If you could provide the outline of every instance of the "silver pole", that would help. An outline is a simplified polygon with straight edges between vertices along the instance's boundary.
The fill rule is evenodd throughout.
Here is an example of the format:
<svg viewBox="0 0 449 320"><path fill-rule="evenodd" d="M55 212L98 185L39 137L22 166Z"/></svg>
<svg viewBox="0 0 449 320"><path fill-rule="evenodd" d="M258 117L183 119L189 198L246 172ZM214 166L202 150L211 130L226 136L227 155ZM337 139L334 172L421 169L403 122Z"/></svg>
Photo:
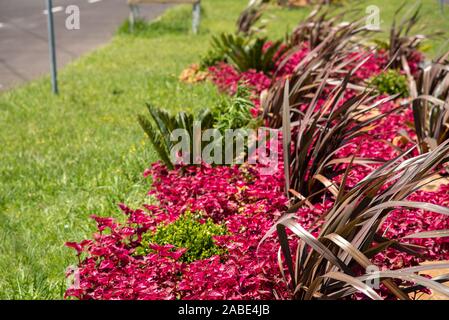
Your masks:
<svg viewBox="0 0 449 320"><path fill-rule="evenodd" d="M57 65L56 54L55 41L54 24L52 8L53 8L52 0L47 0L48 22L49 49L50 53L51 76L52 86L52 90L54 94L58 94L57 71Z"/></svg>
<svg viewBox="0 0 449 320"><path fill-rule="evenodd" d="M200 1L198 1L193 4L193 8L192 27L193 34L197 34L198 32L199 27L200 23L201 10Z"/></svg>

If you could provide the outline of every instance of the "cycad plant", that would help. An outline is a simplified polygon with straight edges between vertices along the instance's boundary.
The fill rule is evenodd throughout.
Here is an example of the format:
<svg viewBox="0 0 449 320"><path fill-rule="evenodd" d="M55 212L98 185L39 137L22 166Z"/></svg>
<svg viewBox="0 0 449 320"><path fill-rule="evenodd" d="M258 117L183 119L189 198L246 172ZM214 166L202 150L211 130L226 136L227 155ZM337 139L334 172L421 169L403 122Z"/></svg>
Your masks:
<svg viewBox="0 0 449 320"><path fill-rule="evenodd" d="M282 54L281 50L282 41L277 41L271 42L266 38L250 37L246 37L242 35L237 35L224 33L219 36L214 36L212 39L212 52L220 52L228 62L232 64L235 68L241 72L244 72L253 69L268 74L276 69L276 61L275 56Z"/></svg>
<svg viewBox="0 0 449 320"><path fill-rule="evenodd" d="M374 279L379 279L388 293L400 299L408 300L410 294L426 288L432 289L449 297L449 288L439 283L449 281L449 275L444 275L434 279L429 279L417 274L417 272L431 269L448 268L448 264L427 265L391 271L383 271L375 272L370 260L374 255L391 247L409 254L419 254L419 247L401 243L401 239L388 239L378 233L383 222L391 211L399 207L421 209L442 214L449 215L449 208L427 203L408 201L406 197L422 186L427 178L444 163L449 160L449 147L447 142L430 152L404 161L404 154L386 163L365 178L349 191L345 191L344 187L339 188L334 204L320 219L325 221L321 225L317 223L308 231L299 223L295 213L306 201L305 200L291 207L267 234L264 239L277 231L281 250L283 257L279 254L279 264L283 275L290 288L294 298L303 300L314 299L339 299L348 297L355 293L360 292L372 299L383 299L369 284ZM430 238L449 235L448 229L422 234L407 235L407 238L422 237ZM344 183L350 170L349 168L342 179ZM359 270L372 270L365 274ZM318 237L311 234L318 231ZM403 280L399 285L397 280Z"/></svg>
<svg viewBox="0 0 449 320"><path fill-rule="evenodd" d="M250 94L248 89L243 86L239 86L235 95L230 98L224 98L219 105L211 109L203 109L195 114L183 112L172 114L166 111L148 104L147 105L150 117L139 115L138 120L141 126L147 135L162 161L171 169L174 165L171 152L175 150L175 145L177 145L180 138L188 139L189 145L189 158L186 164L199 164L197 160L193 158L196 154L201 156L206 147L213 147L214 152L220 148L222 155L233 155L232 160L246 155L248 148L244 148L245 155L236 154L234 155L233 151L236 147L237 140L247 133L246 129L256 129L259 125L259 120L251 115L251 110L254 106L250 99ZM232 137L232 143L226 145L227 129L231 129L236 135ZM215 164L221 163L223 159L220 160L220 155L214 153L214 157ZM183 130L183 137L179 137L177 133L173 132L178 129ZM213 159L201 159L207 162ZM209 130L205 136L204 130ZM208 136L213 132L213 137ZM194 129L196 124L198 129ZM184 137L185 133L188 137ZM210 137L208 141L206 137Z"/></svg>
<svg viewBox="0 0 449 320"><path fill-rule="evenodd" d="M138 115L138 120L141 126L147 135L162 161L166 164L168 168L172 169L174 164L173 163L171 155L171 151L177 142L172 141L172 134L174 130L179 129L185 130L188 134L190 138L190 150L193 151L195 147L194 144L194 140L201 141L201 137L194 137L194 122L197 121L201 124L201 129L203 130L212 128L214 124L214 120L211 111L208 109L204 109L200 111L195 115L184 112L180 112L175 115L173 115L164 110L155 107L147 103L147 108L149 112L151 119L143 115ZM190 164L195 163L193 156L193 152L190 152Z"/></svg>

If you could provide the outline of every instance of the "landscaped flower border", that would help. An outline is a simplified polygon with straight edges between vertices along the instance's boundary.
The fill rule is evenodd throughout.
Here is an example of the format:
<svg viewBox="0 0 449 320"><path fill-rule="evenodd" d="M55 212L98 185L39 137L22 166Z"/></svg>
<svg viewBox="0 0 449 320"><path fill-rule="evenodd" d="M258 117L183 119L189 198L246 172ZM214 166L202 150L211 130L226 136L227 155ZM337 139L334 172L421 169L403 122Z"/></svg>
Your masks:
<svg viewBox="0 0 449 320"><path fill-rule="evenodd" d="M168 171L164 165L157 163L144 173L153 178L153 186L149 193L157 199L157 204L143 205L143 209L132 209L123 204L119 205L127 217L127 222L120 224L110 218L93 217L98 225L98 233L90 240L66 244L77 251L79 259L77 275L80 279L77 285L67 290L66 296L83 299L287 299L292 297L279 270L277 258L279 246L274 236L260 244L263 237L289 206L284 190L283 166L281 160L276 174L269 176L259 175L258 166L180 166ZM228 234L214 237L215 244L225 253L189 263L180 260L186 249L165 245L151 244L149 248L151 252L145 256L135 254L144 233L153 232L161 225L165 225L174 221L185 212L195 212L200 220L209 218L226 227ZM363 135L354 139L351 144L338 152L338 158L353 156L389 160L397 156L397 150L393 145L400 131L406 131L411 138L415 134L406 124L414 120L410 109L390 114ZM243 80L252 90L254 102L259 108L261 94L278 80L288 79L296 67L311 51L305 42L289 58L287 62L274 73L266 74L252 70L239 72L231 65L222 62L209 68L210 78L222 90L232 95ZM449 219L444 216L415 209L396 209L388 217L380 231L392 239L399 239L409 234L425 231L449 229ZM382 269L395 269L415 265L426 260L449 260L449 246L447 238L431 239L407 239L402 241L424 246L426 250L420 258L390 248L373 258L372 262ZM367 60L353 75L353 83L362 83L380 74L389 61L385 50L370 51L366 50ZM312 208L305 206L296 211L304 228L314 224L323 213L333 205L332 196L328 194ZM410 196L411 200L449 206L449 185L444 185L434 191L418 191ZM372 171L374 167L355 165L348 177L345 187L350 188ZM415 53L409 63L411 74L416 72L422 56ZM402 101L398 99L381 107L379 112L386 112ZM395 146L405 150L411 144L403 143ZM346 100L353 95L349 89ZM283 59L279 55L278 68ZM355 67L351 63L347 69ZM253 115L260 115L260 110ZM333 182L340 182L339 177Z"/></svg>

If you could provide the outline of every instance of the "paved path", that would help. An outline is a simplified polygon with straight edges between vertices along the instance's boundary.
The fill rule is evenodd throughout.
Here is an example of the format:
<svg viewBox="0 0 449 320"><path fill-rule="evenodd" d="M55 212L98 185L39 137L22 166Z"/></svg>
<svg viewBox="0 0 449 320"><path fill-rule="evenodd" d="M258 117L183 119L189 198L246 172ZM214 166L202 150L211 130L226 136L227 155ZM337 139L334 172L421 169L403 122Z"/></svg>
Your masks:
<svg viewBox="0 0 449 320"><path fill-rule="evenodd" d="M46 0L0 0L0 91L4 90L33 79L49 72L49 63L47 33L47 18L45 11ZM109 41L121 23L128 17L129 11L125 0L53 0L56 35L58 66L59 68L81 55ZM67 30L65 24L67 17L65 10L68 5L77 5L80 10L80 30ZM153 19L162 13L169 5L153 4L142 6L141 14L148 19Z"/></svg>

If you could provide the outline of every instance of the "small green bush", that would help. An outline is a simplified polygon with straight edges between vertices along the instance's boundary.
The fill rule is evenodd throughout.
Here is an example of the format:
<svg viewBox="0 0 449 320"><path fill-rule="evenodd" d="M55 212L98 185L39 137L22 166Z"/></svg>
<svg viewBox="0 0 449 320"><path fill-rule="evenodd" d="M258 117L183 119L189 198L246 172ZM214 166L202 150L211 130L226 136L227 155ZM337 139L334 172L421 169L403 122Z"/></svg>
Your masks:
<svg viewBox="0 0 449 320"><path fill-rule="evenodd" d="M247 87L243 86L239 86L235 95L219 104L212 110L215 121L214 126L221 134L221 138L214 141L222 146L222 155L233 155L234 160L232 164L236 164L247 157L250 148L254 147L250 139L250 129L256 130L262 123L261 118L254 118L251 113L251 110L254 106L250 99L250 93ZM230 132L233 136L232 139L232 143L228 143L228 129L235 130ZM238 148L238 141L244 141L248 142L243 144L243 149Z"/></svg>
<svg viewBox="0 0 449 320"><path fill-rule="evenodd" d="M207 70L209 67L217 65L220 62L225 62L226 60L226 53L219 50L216 50L210 49L205 55L201 57L200 65L200 69L203 70Z"/></svg>
<svg viewBox="0 0 449 320"><path fill-rule="evenodd" d="M152 251L149 247L150 243L161 245L165 245L169 244L173 245L177 248L186 248L187 250L180 260L188 263L197 260L205 259L214 255L221 255L226 251L216 246L213 240L213 236L221 235L225 235L227 230L224 226L215 224L211 219L208 219L202 224L197 217L188 211L182 215L173 223L166 225L160 225L155 232L150 232L143 235L141 245L136 250L136 255L145 255Z"/></svg>
<svg viewBox="0 0 449 320"><path fill-rule="evenodd" d="M370 82L380 91L378 92L385 93L391 95L398 94L402 97L408 96L408 84L406 76L400 74L397 70L389 70L382 73L377 76L372 78Z"/></svg>
<svg viewBox="0 0 449 320"><path fill-rule="evenodd" d="M223 101L212 110L215 121L214 127L224 134L227 129L245 129L257 127L258 120L253 117L250 111L255 106L250 99L250 93L248 88L242 85L237 88L236 94L228 100Z"/></svg>

